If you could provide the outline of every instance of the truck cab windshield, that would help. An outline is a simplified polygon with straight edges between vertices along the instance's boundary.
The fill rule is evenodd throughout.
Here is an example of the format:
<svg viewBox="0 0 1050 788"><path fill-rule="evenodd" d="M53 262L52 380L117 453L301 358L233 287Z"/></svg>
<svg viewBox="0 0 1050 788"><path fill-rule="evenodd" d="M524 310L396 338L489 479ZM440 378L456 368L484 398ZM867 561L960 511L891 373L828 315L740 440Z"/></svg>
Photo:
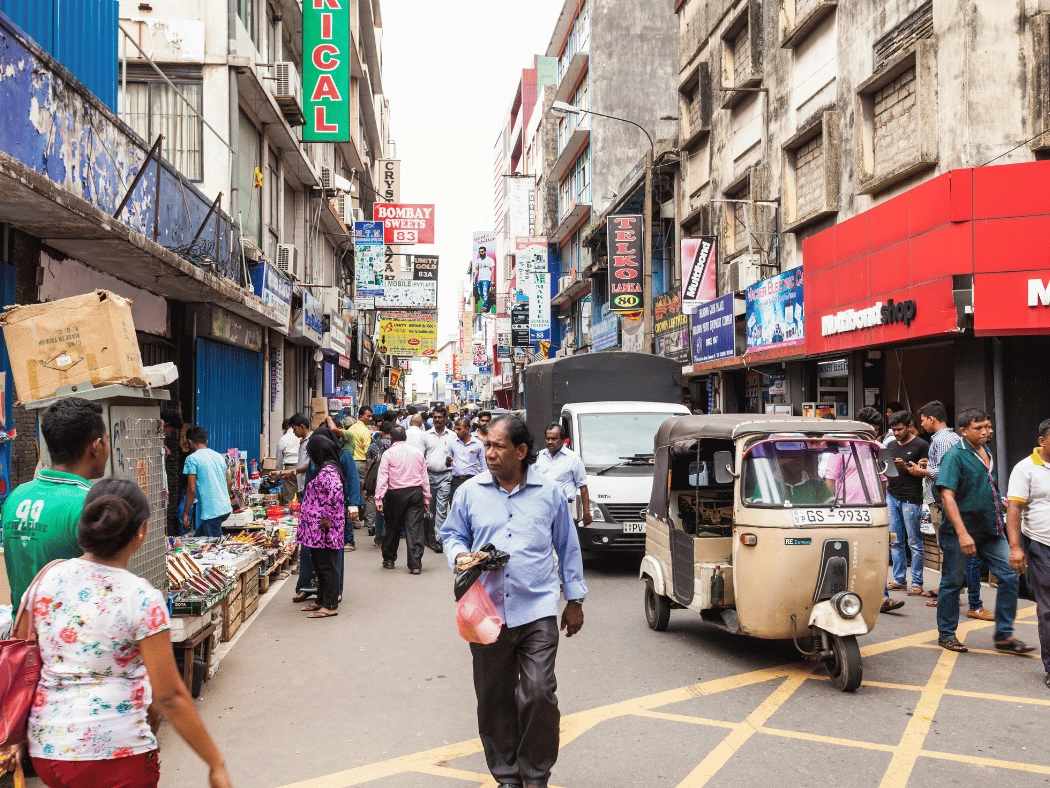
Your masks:
<svg viewBox="0 0 1050 788"><path fill-rule="evenodd" d="M668 413L605 413L601 414L580 414L577 448L588 471L635 466L643 467L651 471L654 453L654 438L660 425L674 414Z"/></svg>

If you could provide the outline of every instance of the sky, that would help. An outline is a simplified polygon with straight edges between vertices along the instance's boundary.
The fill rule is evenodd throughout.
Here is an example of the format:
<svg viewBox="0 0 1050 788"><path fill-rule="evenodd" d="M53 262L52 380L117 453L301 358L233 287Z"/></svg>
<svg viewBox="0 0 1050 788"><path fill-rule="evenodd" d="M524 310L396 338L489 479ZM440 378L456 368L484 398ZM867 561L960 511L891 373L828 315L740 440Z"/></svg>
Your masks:
<svg viewBox="0 0 1050 788"><path fill-rule="evenodd" d="M455 304L457 288L471 258L471 233L494 228L493 193L494 145L515 93L522 69L531 67L533 55L544 54L564 0L487 0L382 0L383 38L383 87L391 106L392 134L401 164L401 201L435 205L436 234L434 246L417 246L408 253L439 254L439 345L458 332Z"/></svg>

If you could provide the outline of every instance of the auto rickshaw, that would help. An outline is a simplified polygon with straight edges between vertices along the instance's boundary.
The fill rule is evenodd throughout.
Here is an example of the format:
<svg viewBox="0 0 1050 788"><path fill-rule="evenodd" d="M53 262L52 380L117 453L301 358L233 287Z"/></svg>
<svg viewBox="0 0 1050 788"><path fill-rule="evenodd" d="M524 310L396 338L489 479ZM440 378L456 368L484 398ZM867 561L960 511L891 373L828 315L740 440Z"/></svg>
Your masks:
<svg viewBox="0 0 1050 788"><path fill-rule="evenodd" d="M792 639L801 653L823 661L835 688L850 692L861 684L862 668L857 636L867 634L875 625L885 588L889 549L888 515L880 476L897 474L879 458L880 447L869 424L801 417L729 414L670 418L660 426L655 439L655 468L652 495L646 514L646 554L641 565L646 621L653 630L664 631L673 608L688 608L724 630L762 639Z"/></svg>

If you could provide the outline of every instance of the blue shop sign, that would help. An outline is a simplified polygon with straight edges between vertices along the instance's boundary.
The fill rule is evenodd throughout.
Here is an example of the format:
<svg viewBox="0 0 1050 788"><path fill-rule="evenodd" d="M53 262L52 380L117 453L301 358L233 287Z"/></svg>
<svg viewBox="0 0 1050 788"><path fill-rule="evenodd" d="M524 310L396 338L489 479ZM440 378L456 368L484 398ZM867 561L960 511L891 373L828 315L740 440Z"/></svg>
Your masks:
<svg viewBox="0 0 1050 788"><path fill-rule="evenodd" d="M590 334L592 352L598 352L618 345L620 341L619 332L619 314L611 314L598 322L592 324Z"/></svg>
<svg viewBox="0 0 1050 788"><path fill-rule="evenodd" d="M729 294L718 299L703 304L696 308L690 316L690 337L691 359L693 364L736 356L735 339L734 294Z"/></svg>
<svg viewBox="0 0 1050 788"><path fill-rule="evenodd" d="M290 337L301 337L308 340L313 344L321 345L323 333L322 308L321 302L310 294L309 290L303 290L303 307L296 313Z"/></svg>
<svg viewBox="0 0 1050 788"><path fill-rule="evenodd" d="M274 309L279 319L287 326L290 320L293 288L292 282L283 275L272 263L265 261L251 268L251 279L254 293L268 306Z"/></svg>

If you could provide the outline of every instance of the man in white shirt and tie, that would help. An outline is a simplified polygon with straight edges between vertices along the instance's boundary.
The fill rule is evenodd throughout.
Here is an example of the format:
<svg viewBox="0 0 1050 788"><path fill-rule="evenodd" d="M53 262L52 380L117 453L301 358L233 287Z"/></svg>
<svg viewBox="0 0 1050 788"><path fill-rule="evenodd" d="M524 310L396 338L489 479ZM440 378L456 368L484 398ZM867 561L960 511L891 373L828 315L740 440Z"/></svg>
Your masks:
<svg viewBox="0 0 1050 788"><path fill-rule="evenodd" d="M562 491L571 505L578 493L582 495L583 523L589 526L593 520L590 510L590 503L585 466L580 456L566 446L560 425L555 422L548 427L545 433L545 441L548 451L540 452L535 465L536 470L551 479Z"/></svg>

